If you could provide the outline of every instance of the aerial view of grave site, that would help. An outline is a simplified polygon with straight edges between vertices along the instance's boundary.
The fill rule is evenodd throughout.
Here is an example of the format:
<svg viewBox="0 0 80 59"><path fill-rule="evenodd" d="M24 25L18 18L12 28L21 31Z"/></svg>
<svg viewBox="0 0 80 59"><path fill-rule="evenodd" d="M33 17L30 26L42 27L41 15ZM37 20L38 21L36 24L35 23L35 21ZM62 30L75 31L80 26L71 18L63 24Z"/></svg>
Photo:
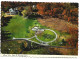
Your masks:
<svg viewBox="0 0 80 59"><path fill-rule="evenodd" d="M1 53L4 54L33 54L36 55L34 54L42 55L40 54L45 55L78 55L78 3L62 3L46 2L11 2L3 1L5 2L1 2Z"/></svg>

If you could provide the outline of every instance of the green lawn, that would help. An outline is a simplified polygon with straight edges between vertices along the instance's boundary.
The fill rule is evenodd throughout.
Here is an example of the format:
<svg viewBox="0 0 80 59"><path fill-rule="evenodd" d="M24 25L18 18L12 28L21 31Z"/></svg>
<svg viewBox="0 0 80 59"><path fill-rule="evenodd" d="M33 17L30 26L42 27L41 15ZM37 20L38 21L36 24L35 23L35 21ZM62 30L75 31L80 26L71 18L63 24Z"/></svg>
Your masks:
<svg viewBox="0 0 80 59"><path fill-rule="evenodd" d="M14 38L12 37L19 38L29 38L35 35L35 31L32 31L32 28L36 26L41 27L39 28L49 29L53 30L54 29L48 28L46 27L41 25L36 19L37 18L33 19L25 19L24 17L18 15L14 16L13 16L11 20L10 18L10 21L7 26L1 28L3 29L1 30L8 31L12 34L11 37ZM38 38L43 41L46 42L51 41L55 38L55 34L52 32L48 30L45 30L42 35L38 35ZM62 33L56 30L54 30L57 34L58 36L57 40L55 42L49 43L49 44L53 46L54 45L60 45L58 43L62 41L62 39L67 39L67 35L70 35L66 33ZM36 38L32 38L34 39L30 39L30 40L40 43L37 39L36 41ZM59 36L62 37L63 35L63 38L59 38ZM65 36L66 36L66 37L65 38Z"/></svg>
<svg viewBox="0 0 80 59"><path fill-rule="evenodd" d="M57 37L56 36L53 32L49 30L46 30L44 31L40 34L37 35L37 37L41 40L45 42L48 42L53 40Z"/></svg>
<svg viewBox="0 0 80 59"><path fill-rule="evenodd" d="M35 36L34 35L35 32L30 29L34 26L33 23L34 22L36 22L34 20L24 19L23 17L16 15L18 16L14 16L10 21L8 24L9 25L4 27L5 31L10 31L11 32L13 37L19 38L23 38Z"/></svg>
<svg viewBox="0 0 80 59"><path fill-rule="evenodd" d="M34 36L35 32L31 30L34 26L38 26L44 28L46 27L44 25L43 27L40 23L39 24L37 20L29 19L24 19L24 17L17 15L15 16L13 16L11 20L10 18L10 22L7 24L9 25L2 28L4 31L8 31L11 32L13 37L18 38L28 38Z"/></svg>

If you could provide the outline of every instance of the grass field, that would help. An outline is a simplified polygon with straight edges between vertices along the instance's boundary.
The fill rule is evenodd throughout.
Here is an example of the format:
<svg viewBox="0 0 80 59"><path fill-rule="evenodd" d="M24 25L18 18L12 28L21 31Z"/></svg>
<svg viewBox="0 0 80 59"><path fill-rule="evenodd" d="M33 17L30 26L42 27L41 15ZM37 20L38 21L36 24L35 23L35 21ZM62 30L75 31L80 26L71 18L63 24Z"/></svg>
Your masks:
<svg viewBox="0 0 80 59"><path fill-rule="evenodd" d="M30 37L34 36L34 31L30 30L33 25L34 27L33 22L33 20L28 21L30 20L26 19L22 18L24 17L18 16L14 16L10 21L8 24L8 26L4 27L6 31L10 31L12 33L13 37L20 38Z"/></svg>
<svg viewBox="0 0 80 59"><path fill-rule="evenodd" d="M12 37L11 38L10 40L12 40L13 37L18 38L29 38L34 36L35 35L35 31L32 31L32 28L36 26L37 26L42 29L50 29L56 32L57 36L57 38L54 42L48 43L50 46L64 46L64 44L60 44L62 41L63 38L65 40L70 37L70 34L63 32L58 31L51 28L49 28L40 24L36 18L34 19L25 19L24 17L17 15L15 16L13 16L12 19L10 19L9 23L6 23L9 25L2 27L2 31L8 31L12 34L8 36ZM24 40L17 40L13 41L5 41L1 43L2 45L1 44L2 48L1 46L2 51L1 49L2 53L10 53L14 54L14 53L18 54L22 52L24 54L32 54L30 53L35 54L40 54L45 53L46 55L47 51L46 53L45 50L43 48L39 49L35 49L34 51L34 49L30 51L23 51L28 42L27 42ZM42 32L42 34L37 35L38 39L42 40L40 41L48 42L54 40L55 36L55 35L52 31L46 30ZM35 38L30 39L30 40L38 43L42 43Z"/></svg>
<svg viewBox="0 0 80 59"><path fill-rule="evenodd" d="M24 17L17 15L15 16L13 16L11 20L10 18L10 21L7 26L1 28L5 31L9 31L12 35L11 34L12 39L13 37L18 38L29 38L35 35L35 31L32 31L32 28L36 26L41 27L39 28L49 29L53 30L54 29L49 28L45 26L43 26L35 19L37 18L33 19L25 19ZM55 36L56 35L52 32L48 30L45 30L42 35L38 35L38 38L43 41L46 42L54 40ZM69 35L70 34L64 33L62 33L56 30L54 30L55 32L56 32L58 37L56 41L51 43L48 43L52 46L56 45L59 46L60 44L58 43L62 42L62 39L67 39ZM37 39L36 41L36 38L32 38L34 39L30 39L30 40L40 43ZM66 37L65 38L65 36L66 36Z"/></svg>

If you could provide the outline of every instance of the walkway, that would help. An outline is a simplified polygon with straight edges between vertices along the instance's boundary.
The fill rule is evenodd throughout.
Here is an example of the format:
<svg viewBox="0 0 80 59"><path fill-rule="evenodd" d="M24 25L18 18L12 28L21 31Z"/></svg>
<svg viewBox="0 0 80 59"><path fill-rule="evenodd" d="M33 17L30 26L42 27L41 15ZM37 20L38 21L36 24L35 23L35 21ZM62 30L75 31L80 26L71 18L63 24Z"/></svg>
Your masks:
<svg viewBox="0 0 80 59"><path fill-rule="evenodd" d="M71 49L73 49L77 47L72 48L68 47L70 48L62 47L54 46L50 46L48 43L54 42L57 38L57 36L56 32L50 29L43 29L45 30L49 30L53 32L54 34L55 32L56 38L51 41L47 42L42 41L39 39L38 39L36 34L34 34L36 35L30 38L14 38L13 36L13 40L27 40L34 43L45 46L49 47L58 48ZM40 43L30 40L28 40L33 38L36 38L39 42L40 40Z"/></svg>
<svg viewBox="0 0 80 59"><path fill-rule="evenodd" d="M34 35L33 37L29 38L13 38L13 40L26 40L37 44L45 46L49 46L50 45L39 43L28 39L31 39L35 37Z"/></svg>
<svg viewBox="0 0 80 59"><path fill-rule="evenodd" d="M47 44L53 42L57 39L57 35L56 32L50 29L43 29L45 30L49 30L53 32L56 36L56 38L51 41L47 42L41 41L43 40L38 39L37 35L35 34L36 35L30 38L14 38L13 36L13 40L18 40L16 39L21 40L19 39L23 40L22 39L30 41L41 45L49 45ZM33 38L35 37L40 43L30 40L28 40Z"/></svg>

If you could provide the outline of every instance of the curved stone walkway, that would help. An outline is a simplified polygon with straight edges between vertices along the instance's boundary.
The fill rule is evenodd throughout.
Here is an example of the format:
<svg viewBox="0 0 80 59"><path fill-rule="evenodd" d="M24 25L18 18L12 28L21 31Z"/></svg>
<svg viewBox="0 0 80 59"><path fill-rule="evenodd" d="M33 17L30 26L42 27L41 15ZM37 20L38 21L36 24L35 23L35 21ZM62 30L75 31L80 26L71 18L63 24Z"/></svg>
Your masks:
<svg viewBox="0 0 80 59"><path fill-rule="evenodd" d="M47 42L45 42L37 38L37 35L35 34L36 35L30 38L14 38L13 36L13 40L17 39L21 39L22 41L22 39L30 41L41 45L49 45L47 44L53 42L57 39L57 35L56 32L50 29L43 29L45 30L49 30L53 32L54 34L55 32L56 38L51 41ZM28 40L31 39L35 37L39 42L40 40L40 43L38 43L34 41Z"/></svg>
<svg viewBox="0 0 80 59"><path fill-rule="evenodd" d="M27 40L34 43L45 46L49 47L58 48L69 49L73 49L77 47L70 48L72 47L67 48L65 47L52 46L51 46L47 43L53 42L57 39L57 35L56 32L50 29L46 29L44 30L49 30L55 33L56 37L56 38L49 42L45 42L40 40L40 39L37 38L37 35L34 36L30 38L14 38L13 36L13 40ZM34 38L35 37L38 41L42 42L40 43L36 42L31 40L28 40Z"/></svg>
<svg viewBox="0 0 80 59"><path fill-rule="evenodd" d="M30 38L13 38L13 40L26 40L37 44L45 46L50 46L48 44L44 44L40 43L30 40L29 39L36 37L34 36Z"/></svg>

